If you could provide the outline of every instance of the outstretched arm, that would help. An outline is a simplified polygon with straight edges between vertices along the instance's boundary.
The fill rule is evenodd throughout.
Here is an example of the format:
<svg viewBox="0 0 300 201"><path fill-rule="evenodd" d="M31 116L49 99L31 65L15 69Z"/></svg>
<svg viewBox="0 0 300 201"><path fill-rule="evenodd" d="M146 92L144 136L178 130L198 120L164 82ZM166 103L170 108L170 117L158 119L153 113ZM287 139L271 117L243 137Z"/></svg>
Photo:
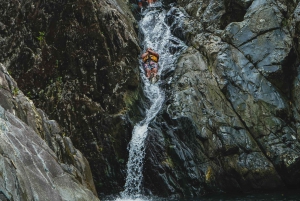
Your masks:
<svg viewBox="0 0 300 201"><path fill-rule="evenodd" d="M142 54L141 57L142 59L148 55L148 52L146 52Z"/></svg>
<svg viewBox="0 0 300 201"><path fill-rule="evenodd" d="M155 55L159 60L159 54L155 52L151 49L146 50L153 55Z"/></svg>

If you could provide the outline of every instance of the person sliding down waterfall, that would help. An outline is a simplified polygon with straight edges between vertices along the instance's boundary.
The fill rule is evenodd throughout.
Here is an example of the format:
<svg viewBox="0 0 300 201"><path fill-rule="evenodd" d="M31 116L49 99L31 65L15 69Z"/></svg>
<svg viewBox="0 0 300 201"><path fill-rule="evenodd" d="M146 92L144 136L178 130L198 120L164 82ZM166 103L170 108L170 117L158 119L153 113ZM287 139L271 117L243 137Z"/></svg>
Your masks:
<svg viewBox="0 0 300 201"><path fill-rule="evenodd" d="M142 54L141 59L142 57L143 63L143 65L145 69L146 73L146 77L153 83L157 82L158 78L157 71L158 73L158 66L159 54L154 51L150 48L147 48L146 52Z"/></svg>

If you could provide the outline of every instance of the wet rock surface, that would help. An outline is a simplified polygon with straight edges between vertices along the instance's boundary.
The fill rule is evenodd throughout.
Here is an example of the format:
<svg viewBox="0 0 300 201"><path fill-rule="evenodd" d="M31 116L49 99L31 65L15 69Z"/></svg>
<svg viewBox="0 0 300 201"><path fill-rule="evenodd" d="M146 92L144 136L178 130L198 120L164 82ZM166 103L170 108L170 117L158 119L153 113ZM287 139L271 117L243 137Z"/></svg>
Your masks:
<svg viewBox="0 0 300 201"><path fill-rule="evenodd" d="M0 170L1 174L0 179L1 200L94 200L98 200L89 164L84 156L73 145L70 138L64 136L57 122L53 120L49 120L47 116L42 110L35 108L32 101L28 99L18 87L13 79L6 70L5 66L0 63L0 156Z"/></svg>
<svg viewBox="0 0 300 201"><path fill-rule="evenodd" d="M169 16L168 22L182 27L171 26L172 33L184 40L190 47L179 57L174 73L167 76L165 85L167 94L164 108L152 124L152 129L149 135L146 162L145 179L146 187L156 193L165 196L198 196L212 191L245 192L260 190L269 190L300 187L299 174L300 159L298 94L299 76L299 42L297 32L299 21L299 4L295 1L279 1L265 0L243 1L230 1L180 0ZM178 29L184 30L178 35Z"/></svg>

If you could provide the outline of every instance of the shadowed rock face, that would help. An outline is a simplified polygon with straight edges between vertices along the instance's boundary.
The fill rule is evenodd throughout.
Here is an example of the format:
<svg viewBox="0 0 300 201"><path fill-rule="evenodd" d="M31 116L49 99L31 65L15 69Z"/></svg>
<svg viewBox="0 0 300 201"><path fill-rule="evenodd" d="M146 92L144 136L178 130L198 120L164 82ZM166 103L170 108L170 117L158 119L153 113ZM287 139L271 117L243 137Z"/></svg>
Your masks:
<svg viewBox="0 0 300 201"><path fill-rule="evenodd" d="M196 196L215 191L235 191L271 190L282 188L300 188L299 99L300 90L299 61L300 5L297 1L285 0L177 0L177 5L168 11L166 23L170 25L173 34L186 42L189 47L178 59L174 72L168 72L162 85L167 93L163 108L150 126L147 144L144 178L144 187L155 195L181 197ZM41 156L39 149L62 162L57 168L59 173L52 175L60 175L61 168L77 178L81 184L93 190L91 175L83 172L88 164L71 143L80 149L90 162L98 193L120 192L124 184L126 160L128 156L126 148L130 138L133 123L140 119L141 111L138 102L143 96L139 89L138 55L140 51L135 30L135 22L124 1L94 1L88 0L70 1L39 1L26 0L22 1L0 1L0 24L1 42L0 60L17 81L20 88L52 118L57 120L63 128L56 131L57 124L49 120L41 110L31 113L26 112L31 103L23 96L16 96L18 91L15 87L8 87L0 93L4 98L13 92L17 99L1 99L3 121L7 122L4 130L19 130L18 120L8 120L14 114L28 125L46 141L56 155L43 146L26 152L34 156ZM9 167L11 172L16 171L13 166L19 167L20 159L11 155L14 165L5 159L3 164ZM23 131L5 132L5 139L21 137L18 132L28 132L25 125ZM2 74L2 85L17 86ZM48 165L35 158L31 160L43 167ZM37 113L41 123L33 120ZM168 5L172 0L165 0ZM57 132L68 137L61 137ZM54 191L51 185L49 192Z"/></svg>
<svg viewBox="0 0 300 201"><path fill-rule="evenodd" d="M0 180L1 200L86 200L98 200L89 164L82 154L73 145L70 138L62 136L62 133L56 121L49 119L42 110L35 108L33 104L19 89L14 80L10 77L3 64L0 63L0 162Z"/></svg>
<svg viewBox="0 0 300 201"><path fill-rule="evenodd" d="M166 78L166 90L169 95L164 108L153 124L148 143L145 179L146 187L156 194L179 196L196 196L212 191L247 191L284 188L299 188L300 184L299 175L300 158L299 127L299 104L297 92L299 88L299 37L296 31L299 27L299 4L295 1L272 1L265 0L243 1L231 1L179 0L177 7L171 9L168 21L172 26L172 32L191 46L177 60L177 65L173 75ZM158 187L157 183L164 184Z"/></svg>
<svg viewBox="0 0 300 201"><path fill-rule="evenodd" d="M43 109L51 118L56 120L61 125L63 134L69 137L77 148L83 153L90 163L97 188L103 193L119 192L124 185L125 169L127 158L127 152L126 148L129 141L132 127L128 120L128 114L135 114L134 120L139 118L139 112L131 112L132 105L136 106L135 102L138 98L139 83L138 56L140 51L135 30L136 23L126 3L121 0L113 1L92 0L66 1L55 0L47 1L38 1L27 0L23 1L0 1L0 9L3 14L0 18L1 46L0 60L14 77L20 88L34 102L36 106Z"/></svg>

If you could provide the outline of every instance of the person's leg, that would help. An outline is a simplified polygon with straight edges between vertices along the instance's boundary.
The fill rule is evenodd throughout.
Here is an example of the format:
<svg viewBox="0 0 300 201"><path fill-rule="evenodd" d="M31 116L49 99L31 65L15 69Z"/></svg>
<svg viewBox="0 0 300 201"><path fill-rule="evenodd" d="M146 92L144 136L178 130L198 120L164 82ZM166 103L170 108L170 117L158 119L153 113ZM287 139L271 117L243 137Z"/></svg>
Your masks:
<svg viewBox="0 0 300 201"><path fill-rule="evenodd" d="M158 69L158 63L152 61L150 62L152 69L151 67L151 71L154 75L155 76L156 76Z"/></svg>
<svg viewBox="0 0 300 201"><path fill-rule="evenodd" d="M145 68L146 73L146 77L149 78L150 78L151 72L151 70L149 68Z"/></svg>
<svg viewBox="0 0 300 201"><path fill-rule="evenodd" d="M156 67L152 69L152 71L155 77L157 75L157 71L158 71L157 67Z"/></svg>

